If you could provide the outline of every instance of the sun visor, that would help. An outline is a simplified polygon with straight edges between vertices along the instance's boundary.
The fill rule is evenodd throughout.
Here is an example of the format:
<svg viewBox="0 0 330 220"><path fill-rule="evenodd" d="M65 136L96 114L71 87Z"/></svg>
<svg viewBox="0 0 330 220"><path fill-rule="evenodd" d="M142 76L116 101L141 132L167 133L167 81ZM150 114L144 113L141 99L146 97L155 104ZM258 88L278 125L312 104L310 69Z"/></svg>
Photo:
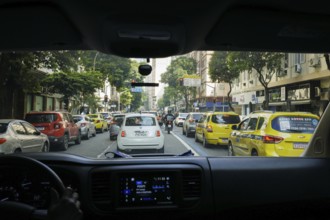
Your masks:
<svg viewBox="0 0 330 220"><path fill-rule="evenodd" d="M48 5L41 5L37 4L33 5L6 5L6 7L0 7L0 25L2 30L0 37L0 50L38 50L61 49L69 49L72 47L80 48L82 44L81 37L79 33L59 8Z"/></svg>
<svg viewBox="0 0 330 220"><path fill-rule="evenodd" d="M209 46L215 46L219 49L226 50L257 50L280 51L303 52L325 52L330 50L330 16L326 15L321 16L312 14L274 10L243 8L237 8L229 11L224 14L207 37L206 41Z"/></svg>
<svg viewBox="0 0 330 220"><path fill-rule="evenodd" d="M134 22L121 23L114 21L107 21L104 26L103 33L103 40L105 48L108 48L109 52L125 57L167 57L176 54L183 50L184 44L184 38L185 34L183 26L177 25L168 25L164 24L160 25L152 24L142 24Z"/></svg>

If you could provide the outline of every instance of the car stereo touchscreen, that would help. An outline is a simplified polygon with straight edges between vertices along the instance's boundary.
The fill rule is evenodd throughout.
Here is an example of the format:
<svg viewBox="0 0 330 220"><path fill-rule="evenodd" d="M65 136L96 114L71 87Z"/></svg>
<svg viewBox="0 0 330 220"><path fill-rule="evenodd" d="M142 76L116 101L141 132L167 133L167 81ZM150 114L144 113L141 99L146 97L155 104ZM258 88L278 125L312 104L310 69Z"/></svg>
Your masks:
<svg viewBox="0 0 330 220"><path fill-rule="evenodd" d="M174 196L175 192L174 188L175 184L174 179L174 175L170 174L153 174L149 173L147 174L126 174L120 176L120 206L124 207L147 206L160 206L173 205L175 202Z"/></svg>

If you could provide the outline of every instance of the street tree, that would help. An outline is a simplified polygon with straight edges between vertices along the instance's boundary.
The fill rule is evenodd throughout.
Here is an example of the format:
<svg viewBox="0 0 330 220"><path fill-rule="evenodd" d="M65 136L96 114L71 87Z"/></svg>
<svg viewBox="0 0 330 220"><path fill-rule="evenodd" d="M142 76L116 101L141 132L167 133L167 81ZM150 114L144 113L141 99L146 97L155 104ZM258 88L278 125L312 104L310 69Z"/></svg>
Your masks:
<svg viewBox="0 0 330 220"><path fill-rule="evenodd" d="M129 77L131 73L131 63L130 59L112 55L101 53L97 51L82 51L80 54L81 61L86 71L98 71L102 73L103 81L108 80L112 86L116 87L118 91L123 87L126 87L125 82Z"/></svg>
<svg viewBox="0 0 330 220"><path fill-rule="evenodd" d="M209 64L209 73L210 77L213 82L221 83L221 82L230 84L229 85L229 90L227 94L227 98L229 106L232 112L234 110L230 101L230 95L232 90L232 86L233 80L240 76L239 75L241 70L240 67L233 58L233 53L231 52L216 51L213 54Z"/></svg>
<svg viewBox="0 0 330 220"><path fill-rule="evenodd" d="M191 75L196 73L197 64L195 60L191 58L183 56L172 61L168 67L167 68L166 72L161 75L161 82L164 83L168 84L168 85L171 89L168 91L175 91L176 94L184 98L185 102L185 108L186 112L189 112L190 100L195 98L196 92L196 88L194 87L180 86L179 82L179 78L181 78L185 75Z"/></svg>
<svg viewBox="0 0 330 220"><path fill-rule="evenodd" d="M0 88L0 106L6 106L6 108L0 108L0 118L22 118L23 108L21 105L24 103L24 96L28 93L41 93L43 87L41 83L47 76L47 72L64 71L75 71L78 65L79 52L61 51L44 51L40 52L4 52L0 54L0 80L3 84Z"/></svg>
<svg viewBox="0 0 330 220"><path fill-rule="evenodd" d="M233 52L230 59L234 60L237 68L242 71L255 72L258 80L264 88L265 94L265 100L263 103L263 109L269 109L269 92L268 87L274 75L283 72L282 62L284 57L284 53L272 52Z"/></svg>
<svg viewBox="0 0 330 220"><path fill-rule="evenodd" d="M48 75L48 77L44 79L43 84L47 88L47 92L50 93L60 94L63 95L63 100L67 109L70 99L74 99L80 102L81 106L85 105L87 99L90 98L90 94L93 94L98 88L102 88L103 83L102 74L96 71L94 72L83 72L79 73L75 72L58 72Z"/></svg>

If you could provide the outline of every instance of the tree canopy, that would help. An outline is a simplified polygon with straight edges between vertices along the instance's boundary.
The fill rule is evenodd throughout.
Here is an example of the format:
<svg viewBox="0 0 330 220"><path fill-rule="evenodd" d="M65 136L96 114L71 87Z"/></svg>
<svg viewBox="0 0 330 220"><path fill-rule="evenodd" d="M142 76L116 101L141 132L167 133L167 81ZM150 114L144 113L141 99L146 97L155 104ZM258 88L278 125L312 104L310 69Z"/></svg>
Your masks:
<svg viewBox="0 0 330 220"><path fill-rule="evenodd" d="M221 82L228 83L229 85L229 90L227 94L229 106L232 111L234 111L229 98L232 90L232 84L234 79L238 77L239 77L240 72L242 69L234 59L233 54L232 52L227 52L217 51L213 53L213 54L209 64L209 74L212 81L220 83Z"/></svg>
<svg viewBox="0 0 330 220"><path fill-rule="evenodd" d="M170 95L166 93L172 92L170 93L173 93L169 96L173 96L175 102L175 97L179 96L183 96L185 101L185 108L187 112L190 105L189 101L190 97L194 97L194 95L196 92L196 88L194 87L180 86L179 83L179 78L183 77L183 76L188 74L189 75L194 74L196 73L197 65L196 61L192 58L186 57L187 56L183 56L181 57L176 58L178 59L173 60L167 68L166 72L161 75L161 82L164 83L168 84L170 89L165 89L164 92L164 96Z"/></svg>

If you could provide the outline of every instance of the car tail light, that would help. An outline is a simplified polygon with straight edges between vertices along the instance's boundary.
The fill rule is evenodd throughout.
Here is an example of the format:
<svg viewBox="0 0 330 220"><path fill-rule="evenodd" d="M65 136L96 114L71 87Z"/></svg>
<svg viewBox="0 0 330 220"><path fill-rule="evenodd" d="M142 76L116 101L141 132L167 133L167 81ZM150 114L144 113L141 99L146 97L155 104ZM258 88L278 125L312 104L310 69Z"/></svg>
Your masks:
<svg viewBox="0 0 330 220"><path fill-rule="evenodd" d="M156 131L156 136L159 137L161 136L161 134L159 130Z"/></svg>
<svg viewBox="0 0 330 220"><path fill-rule="evenodd" d="M266 135L264 136L263 137L263 143L272 143L276 144L281 142L281 140L282 142L284 138L276 136Z"/></svg>
<svg viewBox="0 0 330 220"><path fill-rule="evenodd" d="M126 137L126 132L124 131L121 132L121 137Z"/></svg>
<svg viewBox="0 0 330 220"><path fill-rule="evenodd" d="M85 127L87 124L88 123L81 123L81 127Z"/></svg>
<svg viewBox="0 0 330 220"><path fill-rule="evenodd" d="M0 138L0 144L2 144L6 142L7 140L4 138Z"/></svg>
<svg viewBox="0 0 330 220"><path fill-rule="evenodd" d="M57 129L61 128L61 124L56 123L55 125L54 123L54 128Z"/></svg>
<svg viewBox="0 0 330 220"><path fill-rule="evenodd" d="M209 132L213 132L212 126L211 125L207 125L206 129L208 133Z"/></svg>
<svg viewBox="0 0 330 220"><path fill-rule="evenodd" d="M102 121L98 120L97 119L96 123L100 123Z"/></svg>

